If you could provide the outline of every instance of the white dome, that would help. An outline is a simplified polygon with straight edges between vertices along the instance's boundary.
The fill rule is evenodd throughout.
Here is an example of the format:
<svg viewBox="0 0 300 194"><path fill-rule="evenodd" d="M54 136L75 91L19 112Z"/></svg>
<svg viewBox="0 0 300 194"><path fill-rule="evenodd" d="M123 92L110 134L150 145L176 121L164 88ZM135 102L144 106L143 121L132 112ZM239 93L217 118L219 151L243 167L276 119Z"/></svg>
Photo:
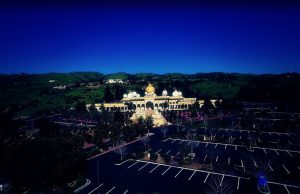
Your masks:
<svg viewBox="0 0 300 194"><path fill-rule="evenodd" d="M129 92L128 94L128 98L131 98L140 97L139 93L138 95L135 91L133 92Z"/></svg>
<svg viewBox="0 0 300 194"><path fill-rule="evenodd" d="M182 92L175 90L172 94L172 96L182 96Z"/></svg>
<svg viewBox="0 0 300 194"><path fill-rule="evenodd" d="M163 90L162 95L163 96L167 96L168 94L167 90Z"/></svg>

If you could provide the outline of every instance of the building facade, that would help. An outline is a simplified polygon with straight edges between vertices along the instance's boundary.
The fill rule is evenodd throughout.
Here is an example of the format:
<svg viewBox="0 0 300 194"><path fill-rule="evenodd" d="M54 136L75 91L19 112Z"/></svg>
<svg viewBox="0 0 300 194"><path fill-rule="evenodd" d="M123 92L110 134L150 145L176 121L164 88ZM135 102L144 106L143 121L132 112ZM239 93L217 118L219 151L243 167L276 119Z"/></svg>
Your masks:
<svg viewBox="0 0 300 194"><path fill-rule="evenodd" d="M128 94L124 94L122 100L120 101L125 104L132 103L133 109L136 110L144 110L148 109L157 110L181 110L190 108L196 102L196 98L184 98L181 92L176 90L171 94L173 95L168 95L168 93L165 89L160 97L156 95L154 86L151 85L153 84L149 84L146 88L145 90L145 94L142 98L139 93L138 95L136 92L129 92Z"/></svg>
<svg viewBox="0 0 300 194"><path fill-rule="evenodd" d="M172 93L172 95L168 95L168 93L165 89L159 97L155 92L155 88L152 84L148 84L148 85L145 89L145 94L146 95L142 96L134 91L127 94L124 94L122 99L120 102L112 103L95 104L96 108L100 110L104 108L105 110L112 111L117 109L124 112L129 110L128 106L131 105L133 110L137 111L140 110L161 110L159 111L168 110L183 110L191 108L197 100L194 98L185 98L181 92L175 89ZM198 100L200 107L204 104L204 100ZM216 100L210 100L214 104ZM91 105L86 105L89 106Z"/></svg>

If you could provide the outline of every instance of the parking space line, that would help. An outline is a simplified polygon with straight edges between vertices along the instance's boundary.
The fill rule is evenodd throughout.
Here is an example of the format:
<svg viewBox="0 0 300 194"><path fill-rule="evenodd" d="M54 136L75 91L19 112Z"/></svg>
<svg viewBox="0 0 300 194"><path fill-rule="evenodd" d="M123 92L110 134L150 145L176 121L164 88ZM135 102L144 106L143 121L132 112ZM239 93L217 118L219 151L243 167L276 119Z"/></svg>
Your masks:
<svg viewBox="0 0 300 194"><path fill-rule="evenodd" d="M158 164L161 166L165 166L169 167L165 172L172 167L175 168L182 169L190 171L194 171L199 172L212 174L217 175L224 175L222 174L224 173L220 173L211 171L202 170L198 169L194 169L183 167L177 166L173 166L166 164ZM229 174L224 174L227 177L232 177L236 178L240 177L242 179L249 180L251 179L247 177L243 177ZM138 162L149 163L158 165L157 164L159 163L149 161L139 160L135 160Z"/></svg>
<svg viewBox="0 0 300 194"><path fill-rule="evenodd" d="M183 140L181 140L179 144L182 144Z"/></svg>
<svg viewBox="0 0 300 194"><path fill-rule="evenodd" d="M115 187L111 188L108 192L105 193L108 194L116 188Z"/></svg>
<svg viewBox="0 0 300 194"><path fill-rule="evenodd" d="M127 189L123 194L125 194L129 191Z"/></svg>
<svg viewBox="0 0 300 194"><path fill-rule="evenodd" d="M273 150L277 153L275 154L279 155L278 151L274 149Z"/></svg>
<svg viewBox="0 0 300 194"><path fill-rule="evenodd" d="M263 142L259 139L261 138L258 138L258 142L260 143Z"/></svg>
<svg viewBox="0 0 300 194"><path fill-rule="evenodd" d="M169 150L165 153L168 154L170 153L170 150Z"/></svg>
<svg viewBox="0 0 300 194"><path fill-rule="evenodd" d="M193 176L196 172L195 169L194 171L191 176L190 176L188 180L190 181Z"/></svg>
<svg viewBox="0 0 300 194"><path fill-rule="evenodd" d="M240 177L238 177L237 190L239 190Z"/></svg>
<svg viewBox="0 0 300 194"><path fill-rule="evenodd" d="M153 135L154 135L154 133L150 133L148 134L147 134L143 137L137 139L127 143L122 144L118 146L116 146L113 148L108 150L96 155L89 158L86 160L91 160L105 154L110 153L122 147L125 147L129 145L144 139Z"/></svg>
<svg viewBox="0 0 300 194"><path fill-rule="evenodd" d="M176 139L171 142L172 143L173 143L177 140Z"/></svg>
<svg viewBox="0 0 300 194"><path fill-rule="evenodd" d="M196 146L197 148L200 142L198 142Z"/></svg>
<svg viewBox="0 0 300 194"><path fill-rule="evenodd" d="M200 141L196 140L191 142L204 143L206 148L208 145L208 144L212 144L225 145L239 147L243 147L247 148L247 146L235 144L234 144L218 143L214 142ZM179 139L175 139L175 140L182 141L191 141L189 140ZM252 148L263 149L260 147L254 147ZM299 152L300 154L300 151L296 151L294 152ZM278 150L281 151L283 150ZM172 139L171 137L170 139Z"/></svg>
<svg viewBox="0 0 300 194"><path fill-rule="evenodd" d="M120 163L117 163L114 165L119 166L120 166L129 161L132 161L134 159L128 159Z"/></svg>
<svg viewBox="0 0 300 194"><path fill-rule="evenodd" d="M285 188L288 194L290 194L290 193L286 185L284 185Z"/></svg>
<svg viewBox="0 0 300 194"><path fill-rule="evenodd" d="M148 165L150 164L148 163L147 163L139 169L137 170L140 171L141 170Z"/></svg>
<svg viewBox="0 0 300 194"><path fill-rule="evenodd" d="M254 159L253 161L256 168L258 167L256 161Z"/></svg>
<svg viewBox="0 0 300 194"><path fill-rule="evenodd" d="M235 150L237 150L237 146L235 146Z"/></svg>
<svg viewBox="0 0 300 194"><path fill-rule="evenodd" d="M207 175L204 181L205 184L207 180L210 174L211 173L207 173Z"/></svg>
<svg viewBox="0 0 300 194"><path fill-rule="evenodd" d="M156 152L154 153L157 154L162 150L160 149Z"/></svg>
<svg viewBox="0 0 300 194"><path fill-rule="evenodd" d="M241 159L241 167L244 167L243 161Z"/></svg>
<svg viewBox="0 0 300 194"><path fill-rule="evenodd" d="M269 181L266 182L270 184L280 185L284 186L285 184L288 188L289 187L300 189L300 186L287 184L275 182Z"/></svg>
<svg viewBox="0 0 300 194"><path fill-rule="evenodd" d="M225 145L225 149L227 149L227 145Z"/></svg>
<svg viewBox="0 0 300 194"><path fill-rule="evenodd" d="M278 149L273 149L261 147L252 147L255 149L263 149L266 154L266 151L267 149L270 150L285 151L288 151L294 153L292 152L299 153L300 155L300 151L292 150Z"/></svg>
<svg viewBox="0 0 300 194"><path fill-rule="evenodd" d="M282 164L282 167L286 170L287 174L290 174L290 171L286 168L284 164Z"/></svg>
<svg viewBox="0 0 300 194"><path fill-rule="evenodd" d="M242 131L246 131L246 132L250 131L251 132L257 133L257 131L252 130L248 130L238 129L240 130L234 129L225 129L221 128L218 130L226 130L235 131L239 131L241 134ZM295 135L292 133L278 132L266 132L262 131L259 133L265 133L263 134L272 133L276 133L289 136L290 135Z"/></svg>
<svg viewBox="0 0 300 194"><path fill-rule="evenodd" d="M207 153L204 158L204 162L205 161L207 157Z"/></svg>
<svg viewBox="0 0 300 194"><path fill-rule="evenodd" d="M269 162L268 165L271 171L273 171L273 169L270 164Z"/></svg>
<svg viewBox="0 0 300 194"><path fill-rule="evenodd" d="M266 150L267 149L263 148L264 153L267 154Z"/></svg>
<svg viewBox="0 0 300 194"><path fill-rule="evenodd" d="M176 155L179 155L181 152L179 150Z"/></svg>
<svg viewBox="0 0 300 194"><path fill-rule="evenodd" d="M221 179L219 187L220 186L221 188L222 184L224 177L224 173Z"/></svg>
<svg viewBox="0 0 300 194"><path fill-rule="evenodd" d="M156 167L152 169L149 173L151 173L161 165L157 165Z"/></svg>
<svg viewBox="0 0 300 194"><path fill-rule="evenodd" d="M287 187L290 187L300 189L300 187L295 185L291 185L287 184L274 182L268 181L267 182L268 184L272 184L284 186L287 190ZM288 193L290 192L288 191L287 191Z"/></svg>
<svg viewBox="0 0 300 194"><path fill-rule="evenodd" d="M191 143L191 141L189 141L188 145L192 144Z"/></svg>
<svg viewBox="0 0 300 194"><path fill-rule="evenodd" d="M161 174L163 175L172 167L170 166L169 165L168 169L167 169Z"/></svg>
<svg viewBox="0 0 300 194"><path fill-rule="evenodd" d="M217 162L218 160L218 156L217 156L215 161Z"/></svg>
<svg viewBox="0 0 300 194"><path fill-rule="evenodd" d="M137 164L138 162L138 161L128 167L127 169L128 169Z"/></svg>
<svg viewBox="0 0 300 194"><path fill-rule="evenodd" d="M228 157L228 165L230 165L230 157Z"/></svg>
<svg viewBox="0 0 300 194"><path fill-rule="evenodd" d="M176 178L181 172L182 170L183 172L183 169L182 169L173 177Z"/></svg>
<svg viewBox="0 0 300 194"><path fill-rule="evenodd" d="M217 145L216 143L214 148L216 149L218 144Z"/></svg>
<svg viewBox="0 0 300 194"><path fill-rule="evenodd" d="M102 187L104 183L101 184L94 189L87 194L89 194L93 193L95 191L101 187L101 185Z"/></svg>
<svg viewBox="0 0 300 194"><path fill-rule="evenodd" d="M285 152L288 153L292 158L292 154L288 151Z"/></svg>

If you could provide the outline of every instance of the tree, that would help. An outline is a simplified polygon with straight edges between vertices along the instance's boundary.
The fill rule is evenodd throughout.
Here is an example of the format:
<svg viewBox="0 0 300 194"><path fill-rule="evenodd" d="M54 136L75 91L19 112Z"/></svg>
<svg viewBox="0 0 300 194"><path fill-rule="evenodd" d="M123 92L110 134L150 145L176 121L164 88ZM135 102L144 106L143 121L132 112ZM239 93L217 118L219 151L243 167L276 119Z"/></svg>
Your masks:
<svg viewBox="0 0 300 194"><path fill-rule="evenodd" d="M127 125L123 127L123 131L124 137L126 141L130 141L135 135L136 134L136 130L130 125Z"/></svg>
<svg viewBox="0 0 300 194"><path fill-rule="evenodd" d="M166 110L169 106L169 104L165 101L163 104L163 109Z"/></svg>
<svg viewBox="0 0 300 194"><path fill-rule="evenodd" d="M149 132L153 127L154 123L153 125L153 118L150 116L146 117L146 118L145 122L148 133L149 133Z"/></svg>
<svg viewBox="0 0 300 194"><path fill-rule="evenodd" d="M143 136L146 134L146 128L145 121L143 117L139 117L138 120L137 125L136 123L136 127L138 134L138 135Z"/></svg>
<svg viewBox="0 0 300 194"><path fill-rule="evenodd" d="M35 121L34 126L39 129L39 135L43 137L46 137L59 136L59 131L60 133L59 127L58 125L53 122L52 123L49 119L43 118Z"/></svg>
<svg viewBox="0 0 300 194"><path fill-rule="evenodd" d="M221 104L220 100L216 100L215 102L215 106L218 110L219 109L221 108Z"/></svg>
<svg viewBox="0 0 300 194"><path fill-rule="evenodd" d="M128 110L133 110L134 108L134 106L132 102L127 102L124 104L128 106Z"/></svg>
<svg viewBox="0 0 300 194"><path fill-rule="evenodd" d="M22 139L13 145L7 146L6 155L5 169L7 176L11 181L13 187L11 193L22 193L29 190L41 189L40 185L43 185L43 189L45 192L48 188L61 187L69 182L74 180L78 175L84 172L85 160L83 155L81 152L82 145L78 145L78 138L62 137L54 137L49 138L45 137L37 137L34 139Z"/></svg>
<svg viewBox="0 0 300 194"><path fill-rule="evenodd" d="M115 89L114 96L114 100L121 100L123 97L123 95L126 91L124 88L119 85L115 85L114 88Z"/></svg>
<svg viewBox="0 0 300 194"><path fill-rule="evenodd" d="M92 104L88 107L88 108L90 112L92 112L97 111L97 110L94 103Z"/></svg>
<svg viewBox="0 0 300 194"><path fill-rule="evenodd" d="M82 113L87 112L86 103L82 101L78 102L75 106L75 110L80 113Z"/></svg>
<svg viewBox="0 0 300 194"><path fill-rule="evenodd" d="M114 122L110 124L110 138L113 143L113 147L117 142L120 142L120 138L122 129L120 128L122 128L122 124L118 122Z"/></svg>
<svg viewBox="0 0 300 194"><path fill-rule="evenodd" d="M196 101L193 105L193 109L198 110L200 109L200 105L198 101Z"/></svg>
<svg viewBox="0 0 300 194"><path fill-rule="evenodd" d="M107 102L112 102L113 100L113 96L111 92L111 90L109 86L107 86L105 87L104 96L104 101Z"/></svg>
<svg viewBox="0 0 300 194"><path fill-rule="evenodd" d="M105 107L103 103L101 103L100 109L102 113L105 109Z"/></svg>
<svg viewBox="0 0 300 194"><path fill-rule="evenodd" d="M102 145L103 140L105 137L105 133L102 127L100 127L94 130L94 142L96 145L101 147Z"/></svg>
<svg viewBox="0 0 300 194"><path fill-rule="evenodd" d="M161 132L162 132L164 136L164 140L166 137L166 133L168 132L168 128L164 126L161 128Z"/></svg>
<svg viewBox="0 0 300 194"><path fill-rule="evenodd" d="M200 108L205 112L206 112L211 109L214 109L215 108L213 104L212 103L209 98L206 97L204 100L204 105Z"/></svg>
<svg viewBox="0 0 300 194"><path fill-rule="evenodd" d="M113 121L115 122L124 123L125 119L124 118L124 114L121 112L120 111L118 108L117 111L112 113L114 116L114 120Z"/></svg>
<svg viewBox="0 0 300 194"><path fill-rule="evenodd" d="M158 159L158 154L154 153L151 153L150 156L150 160L155 161Z"/></svg>

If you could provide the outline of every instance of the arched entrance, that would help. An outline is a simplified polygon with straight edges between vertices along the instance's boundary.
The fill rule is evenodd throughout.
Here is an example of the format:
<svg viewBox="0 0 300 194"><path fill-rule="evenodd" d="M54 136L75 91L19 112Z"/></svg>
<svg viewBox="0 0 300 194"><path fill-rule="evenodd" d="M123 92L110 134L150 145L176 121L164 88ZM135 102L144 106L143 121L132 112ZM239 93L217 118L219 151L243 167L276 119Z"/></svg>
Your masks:
<svg viewBox="0 0 300 194"><path fill-rule="evenodd" d="M150 101L149 100L146 104L146 108L149 109L150 109L154 110L154 106L152 102Z"/></svg>

